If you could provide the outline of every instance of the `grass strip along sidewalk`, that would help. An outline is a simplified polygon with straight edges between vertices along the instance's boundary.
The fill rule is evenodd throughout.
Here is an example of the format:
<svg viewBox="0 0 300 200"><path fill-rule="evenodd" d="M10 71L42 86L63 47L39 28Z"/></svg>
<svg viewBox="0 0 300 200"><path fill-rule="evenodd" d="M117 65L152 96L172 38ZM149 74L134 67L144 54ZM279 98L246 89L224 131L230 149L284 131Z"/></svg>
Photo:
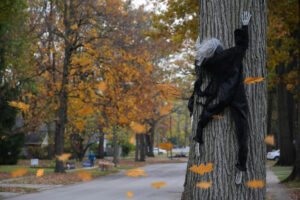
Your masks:
<svg viewBox="0 0 300 200"><path fill-rule="evenodd" d="M293 167L291 166L275 166L276 162L274 161L268 161L267 164L274 173L278 178L281 182L282 181L288 177L291 173ZM300 199L300 182L298 181L293 181L286 183L281 183L284 184L286 186L291 197L291 198L296 199Z"/></svg>

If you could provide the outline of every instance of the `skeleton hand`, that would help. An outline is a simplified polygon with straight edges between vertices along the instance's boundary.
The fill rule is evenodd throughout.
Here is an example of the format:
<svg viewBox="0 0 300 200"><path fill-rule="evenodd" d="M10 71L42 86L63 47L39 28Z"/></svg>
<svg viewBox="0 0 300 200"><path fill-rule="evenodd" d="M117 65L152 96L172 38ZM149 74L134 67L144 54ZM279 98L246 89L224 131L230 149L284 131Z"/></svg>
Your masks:
<svg viewBox="0 0 300 200"><path fill-rule="evenodd" d="M248 25L251 18L251 16L250 12L246 11L242 14L242 24L244 25Z"/></svg>

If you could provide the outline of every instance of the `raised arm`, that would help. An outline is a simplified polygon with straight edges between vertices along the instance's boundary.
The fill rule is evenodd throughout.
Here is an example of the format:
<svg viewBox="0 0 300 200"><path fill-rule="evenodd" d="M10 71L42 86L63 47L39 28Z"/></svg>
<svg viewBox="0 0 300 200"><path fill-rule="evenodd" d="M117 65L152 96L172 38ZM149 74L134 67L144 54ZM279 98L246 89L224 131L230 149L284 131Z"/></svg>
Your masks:
<svg viewBox="0 0 300 200"><path fill-rule="evenodd" d="M235 40L235 44L236 46L239 50L240 51L244 53L247 50L248 46L249 39L248 32L248 25L251 18L251 14L248 12L244 12L242 16L242 23L243 25L241 29L236 29L234 32Z"/></svg>

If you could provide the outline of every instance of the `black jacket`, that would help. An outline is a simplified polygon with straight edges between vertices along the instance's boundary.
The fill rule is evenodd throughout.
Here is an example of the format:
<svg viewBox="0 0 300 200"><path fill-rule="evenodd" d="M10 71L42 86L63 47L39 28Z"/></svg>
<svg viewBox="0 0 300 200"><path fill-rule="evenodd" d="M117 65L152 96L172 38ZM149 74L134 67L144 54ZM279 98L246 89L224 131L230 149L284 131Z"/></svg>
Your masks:
<svg viewBox="0 0 300 200"><path fill-rule="evenodd" d="M192 115L193 110L194 98L195 92L200 96L205 96L210 100L207 100L204 106L208 106L209 108L209 104L217 95L219 90L219 107L225 108L231 101L236 94L237 90L241 87L243 87L243 70L242 61L246 51L248 47L248 26L242 26L242 29L236 29L234 33L235 39L235 46L231 48L221 51L217 52L211 57L203 60L201 66L195 66L202 68L211 73L212 77L212 80L207 88L202 92L200 88L202 83L201 76L195 82L193 95L190 98L188 107ZM201 71L200 69L195 71Z"/></svg>

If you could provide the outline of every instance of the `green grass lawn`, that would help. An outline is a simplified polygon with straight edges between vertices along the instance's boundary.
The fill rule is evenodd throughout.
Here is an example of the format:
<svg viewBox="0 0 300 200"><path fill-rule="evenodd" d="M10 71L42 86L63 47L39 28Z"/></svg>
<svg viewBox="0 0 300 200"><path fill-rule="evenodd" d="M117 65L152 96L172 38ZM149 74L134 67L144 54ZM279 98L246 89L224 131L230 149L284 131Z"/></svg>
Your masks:
<svg viewBox="0 0 300 200"><path fill-rule="evenodd" d="M35 173L38 171L36 170L42 169L37 167L35 168L27 166L13 165L0 165L0 172L10 172L15 171L19 169L27 169L27 173ZM44 169L44 173L50 173L54 172L54 169L52 168L42 168Z"/></svg>

